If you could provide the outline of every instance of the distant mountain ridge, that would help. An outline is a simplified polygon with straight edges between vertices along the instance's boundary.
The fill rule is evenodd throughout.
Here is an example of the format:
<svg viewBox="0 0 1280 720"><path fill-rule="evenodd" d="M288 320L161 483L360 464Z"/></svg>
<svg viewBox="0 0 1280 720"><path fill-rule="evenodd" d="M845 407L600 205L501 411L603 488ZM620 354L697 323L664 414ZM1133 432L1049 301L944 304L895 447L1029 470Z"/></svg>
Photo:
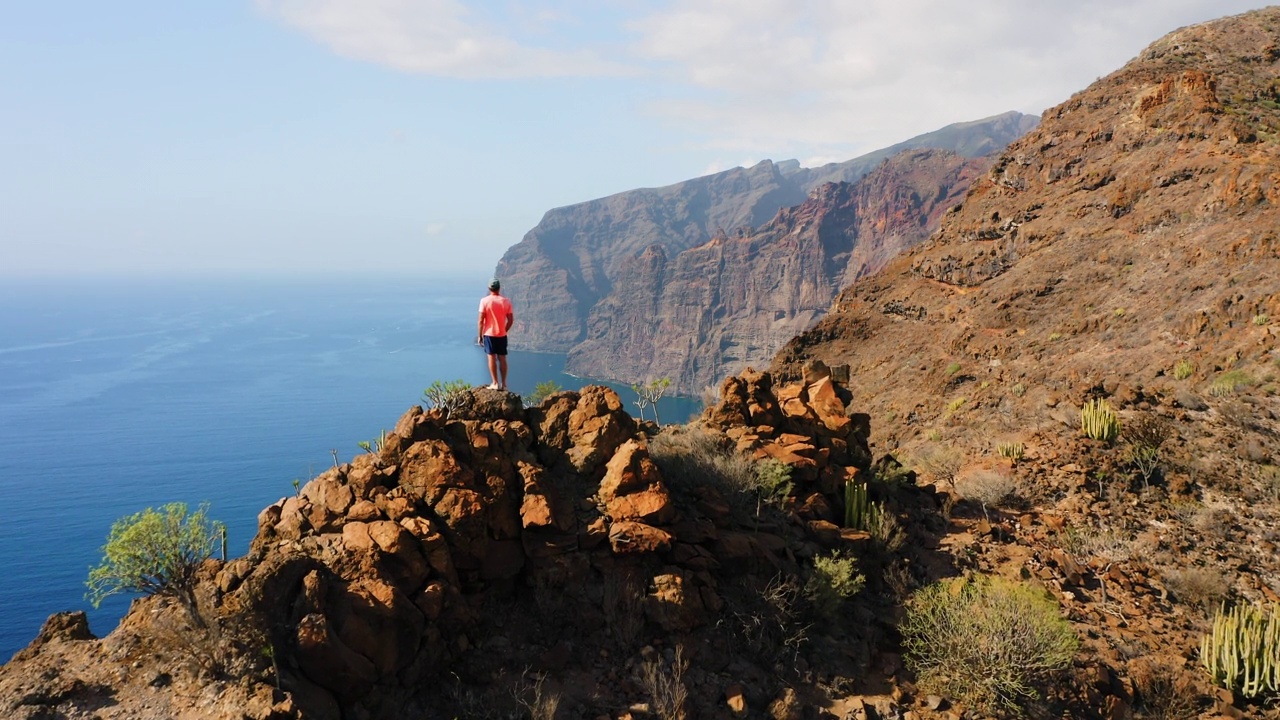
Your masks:
<svg viewBox="0 0 1280 720"><path fill-rule="evenodd" d="M750 168L737 168L659 188L639 189L548 211L540 223L504 254L495 270L518 309L513 341L523 349L565 353L585 339L591 310L610 293L623 263L657 243L669 257L707 242L719 232L732 233L741 228L753 230L771 219L779 210L802 204L813 189L826 182L855 182L893 154L912 148L938 148L976 157L1000 149L1036 125L1038 117L1011 112L981 120L958 123L846 162L804 169L794 160L775 163L767 159Z"/></svg>
<svg viewBox="0 0 1280 720"><path fill-rule="evenodd" d="M828 182L816 187L804 203L784 209L757 231L740 230L670 257L658 242L620 265L612 291L591 310L586 339L569 351L565 371L581 376L624 380L666 376L678 391L693 394L750 365L763 366L786 342L824 316L836 294L853 280L878 270L892 257L924 240L936 228L941 215L960 200L972 180L988 168L987 159L970 159L942 150L909 150L898 153L855 182Z"/></svg>

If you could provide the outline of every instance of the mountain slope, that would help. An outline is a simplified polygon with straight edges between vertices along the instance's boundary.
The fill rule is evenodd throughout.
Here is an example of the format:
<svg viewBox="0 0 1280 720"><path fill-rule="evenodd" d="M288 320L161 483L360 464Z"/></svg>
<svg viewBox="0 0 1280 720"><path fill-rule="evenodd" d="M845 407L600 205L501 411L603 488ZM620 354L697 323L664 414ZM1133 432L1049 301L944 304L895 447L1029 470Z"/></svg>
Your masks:
<svg viewBox="0 0 1280 720"><path fill-rule="evenodd" d="M1198 438L1213 475L1236 473L1256 478L1260 466L1232 454L1222 443L1253 443L1256 461L1267 463L1275 451L1276 332L1280 309L1280 103L1280 7L1172 32L1121 69L1047 112L1039 128L1011 145L931 240L843 292L828 318L788 345L775 361L775 369L792 376L811 357L852 363L857 404L872 411L880 447L921 449L928 435L984 452L1002 437L1051 439L1061 423L1079 422L1071 410L1089 397L1109 396L1113 404L1134 410L1154 408L1188 423L1183 439ZM1228 370L1245 379L1216 398L1207 391ZM1217 423L1244 413L1244 435Z"/></svg>
<svg viewBox="0 0 1280 720"><path fill-rule="evenodd" d="M1008 113L993 118L953 125L847 162L807 170L794 161L776 163L766 160L750 168L738 168L660 188L640 189L548 211L541 222L505 253L495 270L518 308L514 339L525 349L564 352L586 337L588 317L593 306L609 293L622 263L657 242L670 256L702 244L721 231L758 228L781 209L802 203L812 189L825 182L856 180L902 149L927 147L986 154L1007 144L1035 124L1035 117Z"/></svg>

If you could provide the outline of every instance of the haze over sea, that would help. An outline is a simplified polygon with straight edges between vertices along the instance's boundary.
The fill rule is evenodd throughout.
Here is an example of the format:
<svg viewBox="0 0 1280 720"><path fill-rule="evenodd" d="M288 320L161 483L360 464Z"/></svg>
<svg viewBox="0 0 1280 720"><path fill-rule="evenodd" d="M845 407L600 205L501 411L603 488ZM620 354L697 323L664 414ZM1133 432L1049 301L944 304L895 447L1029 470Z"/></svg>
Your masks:
<svg viewBox="0 0 1280 720"><path fill-rule="evenodd" d="M0 290L0 662L30 642L49 613L86 609L95 635L107 634L127 609L130 597L115 595L95 610L83 599L88 568L97 563L112 521L145 508L171 502L210 503L212 516L227 523L231 557L246 553L260 511L333 463L332 448L344 463L360 452L357 444L391 428L433 380L463 379L477 385L489 383L483 353L474 343L476 309L487 277L469 281L428 279L46 280L10 280ZM537 383L551 380L570 390L590 383L562 374L564 356L514 351L511 360L511 390L527 395ZM665 421L683 421L699 408L695 401L670 397L659 407ZM614 385L626 403L635 398L629 389Z"/></svg>

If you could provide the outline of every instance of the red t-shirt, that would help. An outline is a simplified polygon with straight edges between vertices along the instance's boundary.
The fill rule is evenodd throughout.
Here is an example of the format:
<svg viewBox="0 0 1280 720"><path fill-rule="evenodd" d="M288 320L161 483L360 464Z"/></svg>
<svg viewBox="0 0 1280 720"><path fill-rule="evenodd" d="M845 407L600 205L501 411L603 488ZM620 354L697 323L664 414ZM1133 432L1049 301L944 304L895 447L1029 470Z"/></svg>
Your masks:
<svg viewBox="0 0 1280 720"><path fill-rule="evenodd" d="M482 334L493 337L504 337L507 333L507 318L513 314L512 307L510 300L500 295L490 294L481 300L479 310L482 320L483 329Z"/></svg>

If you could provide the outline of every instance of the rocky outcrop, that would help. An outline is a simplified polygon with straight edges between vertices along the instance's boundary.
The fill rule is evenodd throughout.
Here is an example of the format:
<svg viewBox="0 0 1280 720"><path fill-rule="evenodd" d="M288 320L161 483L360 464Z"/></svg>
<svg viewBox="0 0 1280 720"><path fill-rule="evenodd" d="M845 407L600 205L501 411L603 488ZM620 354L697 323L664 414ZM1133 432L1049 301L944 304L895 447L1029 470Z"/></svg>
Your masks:
<svg viewBox="0 0 1280 720"><path fill-rule="evenodd" d="M586 339L569 351L566 370L582 376L626 381L649 377L671 377L676 391L692 394L751 364L765 364L785 343L823 317L839 290L853 280L879 270L891 257L922 242L936 227L943 213L960 200L971 181L987 167L985 162L935 150L904 151L855 183L829 183L816 188L803 204L783 210L757 231L723 235L672 257L657 243L619 266L612 292L591 310Z"/></svg>
<svg viewBox="0 0 1280 720"><path fill-rule="evenodd" d="M596 386L551 396L527 411L512 394L473 390L450 414L413 407L383 439L381 449L330 469L260 513L259 531L246 558L205 564L196 594L204 627L193 625L180 607L155 596L139 602L114 633L100 641L90 636L83 615L54 615L35 642L0 672L0 700L7 717L31 718L111 708L103 717L398 718L467 715L466 687L490 689L499 673L554 669L592 678L574 698L576 714L590 702L624 707L627 685L607 691L611 652L625 662L657 637L687 637L714 644L721 611L742 601L740 583L757 573L801 575L794 557L808 539L784 526L750 533L725 502L725 492L740 492L703 478L669 481L650 452L650 440L611 389ZM725 382L723 405L710 413L705 430L726 447L780 461L793 470L795 490L807 498L870 467L865 425L848 419L840 390L827 378L776 390L767 374L751 373ZM223 702L204 702L211 677L236 676L236 690ZM183 646L199 657L174 659ZM834 506L840 501L835 493L817 505Z"/></svg>
<svg viewBox="0 0 1280 720"><path fill-rule="evenodd" d="M716 235L758 228L781 209L802 203L810 191L827 182L856 182L890 156L913 148L940 148L973 157L989 155L1035 126L1036 117L1008 112L992 118L953 125L843 163L835 163L816 168L801 168L795 160L776 163L766 160L750 168L738 168L660 188L635 190L551 211L499 260L496 271L517 308L513 340L523 349L564 353L587 337L589 316L598 302L610 294L624 263L655 243L669 256L703 244Z"/></svg>

